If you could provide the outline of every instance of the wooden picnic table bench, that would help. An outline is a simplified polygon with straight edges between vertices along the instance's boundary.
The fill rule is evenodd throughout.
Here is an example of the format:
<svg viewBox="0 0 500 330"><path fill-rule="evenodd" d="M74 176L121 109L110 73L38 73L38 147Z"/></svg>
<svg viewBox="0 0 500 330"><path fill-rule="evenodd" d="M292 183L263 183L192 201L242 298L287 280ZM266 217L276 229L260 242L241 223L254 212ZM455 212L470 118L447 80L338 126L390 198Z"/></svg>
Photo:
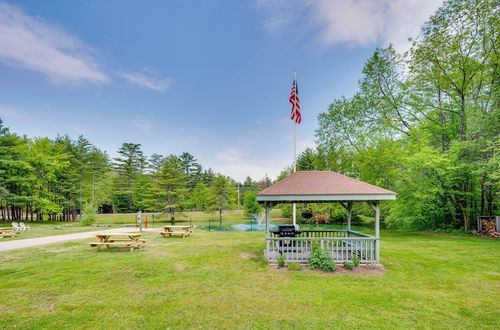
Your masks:
<svg viewBox="0 0 500 330"><path fill-rule="evenodd" d="M13 227L2 227L4 228L0 228L0 238L7 237L17 236L20 232L14 231Z"/></svg>
<svg viewBox="0 0 500 330"><path fill-rule="evenodd" d="M146 242L144 239L140 239L141 237L141 233L104 233L100 234L96 234L96 236L99 240L99 242L93 242L88 244L93 247L97 247L98 252L101 246L105 245L108 248L114 245L119 245L129 247L132 252L135 248L139 249L144 246Z"/></svg>
<svg viewBox="0 0 500 330"><path fill-rule="evenodd" d="M163 226L164 231L160 232L161 235L165 237L166 236L171 237L176 234L182 236L183 238L191 235L192 231L190 226L177 226L171 225L169 226Z"/></svg>

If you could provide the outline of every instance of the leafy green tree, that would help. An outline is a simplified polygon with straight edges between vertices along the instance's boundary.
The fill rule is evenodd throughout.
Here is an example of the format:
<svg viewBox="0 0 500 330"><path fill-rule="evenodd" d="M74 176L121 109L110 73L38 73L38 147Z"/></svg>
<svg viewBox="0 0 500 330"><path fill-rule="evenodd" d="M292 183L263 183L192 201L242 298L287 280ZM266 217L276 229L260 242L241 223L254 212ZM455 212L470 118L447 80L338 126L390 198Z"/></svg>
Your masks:
<svg viewBox="0 0 500 330"><path fill-rule="evenodd" d="M201 182L210 187L216 175L210 167L208 170L203 170L201 174Z"/></svg>
<svg viewBox="0 0 500 330"><path fill-rule="evenodd" d="M149 168L152 173L153 171L153 173L161 170L164 160L164 156L154 153L156 154L151 155L151 156L148 163L149 163Z"/></svg>
<svg viewBox="0 0 500 330"><path fill-rule="evenodd" d="M124 207L122 210L128 212L135 212L136 210L133 205L134 195L134 188L138 188L136 184L139 176L145 168L146 164L146 159L141 149L141 145L132 143L123 143L118 152L122 156L114 159L113 167L116 174L115 185L116 190L115 194L118 198L118 203L122 197L126 197L126 206L121 204L119 208Z"/></svg>
<svg viewBox="0 0 500 330"><path fill-rule="evenodd" d="M210 192L208 187L203 183L199 181L189 195L189 206L191 209L203 211L207 210L209 206Z"/></svg>
<svg viewBox="0 0 500 330"><path fill-rule="evenodd" d="M327 112L320 114L316 137L318 142L319 168L332 169L393 190L400 194L391 208L381 209L390 227L414 229L461 228L468 230L478 214L494 214L498 208L498 157L500 129L499 95L498 46L500 42L499 9L497 1L453 0L446 2L428 21L423 28L422 36L414 40L410 51L400 55L391 47L376 50L366 63L358 90L352 97L334 100Z"/></svg>
<svg viewBox="0 0 500 330"><path fill-rule="evenodd" d="M187 152L183 152L179 157L183 167L186 175L188 179L188 184L191 189L198 183L202 181L202 167L195 158L194 156Z"/></svg>
<svg viewBox="0 0 500 330"><path fill-rule="evenodd" d="M254 191L246 191L244 195L243 201L243 205L245 213L245 215L249 217L253 215L259 215L262 213L262 209L258 202L257 203L256 192Z"/></svg>
<svg viewBox="0 0 500 330"><path fill-rule="evenodd" d="M243 196L248 191L253 191L257 190L257 182L253 181L251 177L249 176L247 176L245 180L241 186L241 192Z"/></svg>
<svg viewBox="0 0 500 330"><path fill-rule="evenodd" d="M316 170L317 168L316 163L316 159L317 157L313 149L309 148L308 148L300 154L297 159L297 170L300 171L305 171Z"/></svg>
<svg viewBox="0 0 500 330"><path fill-rule="evenodd" d="M53 215L62 213L63 207L59 202L58 189L58 180L62 175L70 166L70 155L62 152L62 148L54 144L49 138L37 138L29 142L29 152L26 159L30 172L34 176L32 177L34 204L35 211L38 220L43 220L43 214Z"/></svg>
<svg viewBox="0 0 500 330"><path fill-rule="evenodd" d="M227 177L222 175L217 175L213 180L210 189L210 196L209 200L210 202L208 210L215 211L219 211L220 228L222 228L222 211L230 208L231 204L231 196L234 190L231 180Z"/></svg>
<svg viewBox="0 0 500 330"><path fill-rule="evenodd" d="M154 192L157 203L157 207L164 212L170 214L171 223L175 223L175 212L183 209L186 201L187 179L182 162L178 157L174 155L166 156L160 171L155 174L155 188Z"/></svg>
<svg viewBox="0 0 500 330"><path fill-rule="evenodd" d="M26 155L28 151L27 141L12 133L4 126L0 118L0 207L3 220L21 220L21 212L24 205L27 211L32 209L34 203L34 199L31 195L33 177L29 170L29 166L26 162Z"/></svg>
<svg viewBox="0 0 500 330"><path fill-rule="evenodd" d="M260 180L257 184L257 189L261 190L266 188L272 185L272 181L267 174L266 174L264 178Z"/></svg>

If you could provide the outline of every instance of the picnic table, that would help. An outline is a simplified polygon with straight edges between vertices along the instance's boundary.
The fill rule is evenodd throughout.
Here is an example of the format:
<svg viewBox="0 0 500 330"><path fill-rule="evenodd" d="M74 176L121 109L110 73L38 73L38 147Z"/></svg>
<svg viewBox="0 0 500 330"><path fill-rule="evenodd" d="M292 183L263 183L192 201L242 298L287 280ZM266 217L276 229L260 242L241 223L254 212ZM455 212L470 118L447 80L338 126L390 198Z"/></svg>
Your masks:
<svg viewBox="0 0 500 330"><path fill-rule="evenodd" d="M96 236L99 240L99 242L90 243L90 246L97 247L98 252L101 246L105 245L108 249L111 246L120 245L131 248L130 249L132 252L135 248L139 249L144 246L146 241L141 238L141 233L103 233L99 234L96 234Z"/></svg>
<svg viewBox="0 0 500 330"><path fill-rule="evenodd" d="M2 227L4 228L0 228L0 238L7 237L17 236L20 233L16 231L14 231L13 227Z"/></svg>
<svg viewBox="0 0 500 330"><path fill-rule="evenodd" d="M161 235L165 237L166 236L173 237L171 236L177 234L182 236L183 238L191 235L192 231L190 226L178 226L170 225L168 226L163 226L164 231L160 232Z"/></svg>

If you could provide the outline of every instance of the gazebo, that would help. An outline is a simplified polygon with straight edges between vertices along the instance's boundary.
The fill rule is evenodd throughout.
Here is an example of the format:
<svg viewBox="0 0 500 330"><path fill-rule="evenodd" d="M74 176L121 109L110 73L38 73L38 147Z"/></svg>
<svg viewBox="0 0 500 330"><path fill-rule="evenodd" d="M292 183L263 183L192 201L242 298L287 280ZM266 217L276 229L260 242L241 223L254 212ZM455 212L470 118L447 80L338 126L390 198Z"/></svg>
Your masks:
<svg viewBox="0 0 500 330"><path fill-rule="evenodd" d="M266 245L265 255L269 262L276 262L279 255L285 255L285 260L306 263L310 253L313 241L318 241L320 245L336 263L351 261L356 255L362 263L378 263L380 250L380 217L379 202L383 200L396 200L396 193L343 175L332 171L299 171L261 191L257 196L257 200L265 209L265 223ZM269 230L270 212L272 208L278 204L289 203L331 203L333 202L340 203L347 211L347 230L298 230L290 237L283 237L277 232ZM351 230L352 207L355 202L365 202L375 210L375 232L373 236Z"/></svg>

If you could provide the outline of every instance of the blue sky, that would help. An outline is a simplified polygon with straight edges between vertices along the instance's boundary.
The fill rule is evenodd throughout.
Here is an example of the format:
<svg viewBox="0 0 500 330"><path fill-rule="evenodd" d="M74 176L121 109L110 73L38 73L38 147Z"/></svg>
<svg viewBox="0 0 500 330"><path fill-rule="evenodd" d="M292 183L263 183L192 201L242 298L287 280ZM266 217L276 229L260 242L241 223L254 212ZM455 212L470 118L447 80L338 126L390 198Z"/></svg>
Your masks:
<svg viewBox="0 0 500 330"><path fill-rule="evenodd" d="M273 177L292 162L292 125L288 100L294 70L297 70L303 121L298 128L298 150L313 146L317 115L326 110L332 100L343 95L349 96L355 91L363 64L376 47L393 43L399 51L408 48L407 38L417 36L421 25L441 4L441 0L282 0L146 1L98 0L0 1L0 119L15 132L31 136L82 135L112 156L123 142L141 143L146 155L191 152L204 165L240 180L249 175L258 180L266 174Z"/></svg>

